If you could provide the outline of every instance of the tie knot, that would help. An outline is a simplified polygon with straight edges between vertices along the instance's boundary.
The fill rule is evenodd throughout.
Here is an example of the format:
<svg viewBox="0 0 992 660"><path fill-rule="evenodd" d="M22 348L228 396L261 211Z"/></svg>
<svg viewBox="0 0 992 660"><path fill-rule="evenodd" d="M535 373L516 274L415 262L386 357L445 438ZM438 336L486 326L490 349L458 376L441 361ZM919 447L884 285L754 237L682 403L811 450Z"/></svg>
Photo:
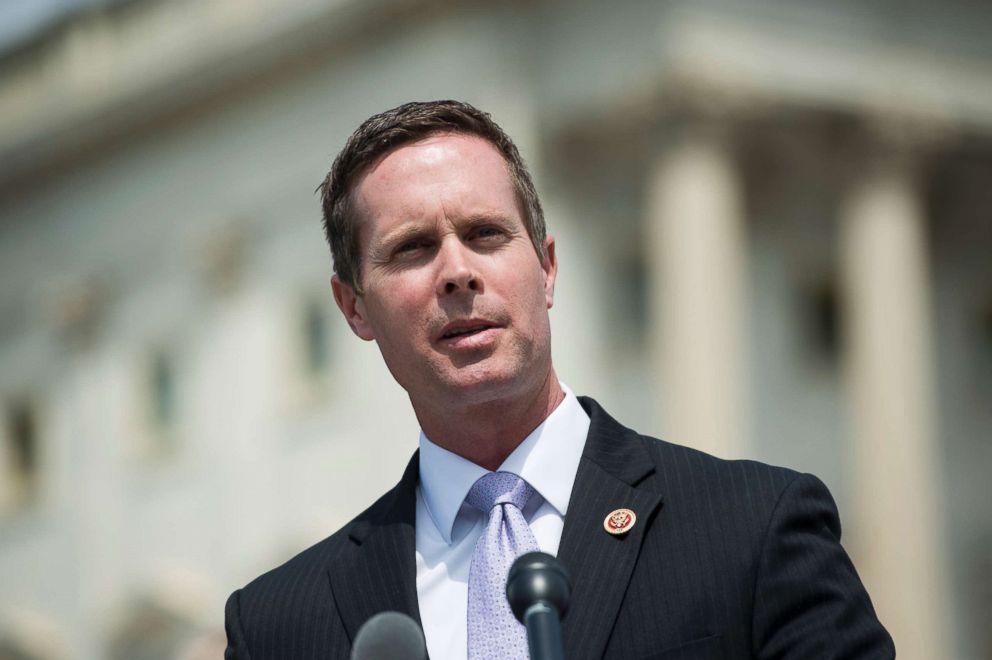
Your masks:
<svg viewBox="0 0 992 660"><path fill-rule="evenodd" d="M482 477L473 484L466 498L466 502L486 514L497 504L509 503L522 510L535 489L519 476L508 472L492 472Z"/></svg>

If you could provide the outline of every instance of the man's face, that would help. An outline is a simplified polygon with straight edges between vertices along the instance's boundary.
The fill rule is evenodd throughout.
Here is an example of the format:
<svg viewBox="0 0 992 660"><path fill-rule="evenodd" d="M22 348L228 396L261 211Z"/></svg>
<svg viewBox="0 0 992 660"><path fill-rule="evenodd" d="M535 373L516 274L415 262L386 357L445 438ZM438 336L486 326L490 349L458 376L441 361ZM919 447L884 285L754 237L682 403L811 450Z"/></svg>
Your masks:
<svg viewBox="0 0 992 660"><path fill-rule="evenodd" d="M362 296L335 278L332 282L336 300L357 336L376 341L390 372L414 401L436 406L449 402L478 403L534 391L550 374L550 330L547 310L552 306L556 267L553 238L545 239L548 256L542 264L525 228L512 182L501 154L490 144L479 137L447 134L430 137L391 152L360 178L355 189L355 207L362 220L360 239Z"/></svg>

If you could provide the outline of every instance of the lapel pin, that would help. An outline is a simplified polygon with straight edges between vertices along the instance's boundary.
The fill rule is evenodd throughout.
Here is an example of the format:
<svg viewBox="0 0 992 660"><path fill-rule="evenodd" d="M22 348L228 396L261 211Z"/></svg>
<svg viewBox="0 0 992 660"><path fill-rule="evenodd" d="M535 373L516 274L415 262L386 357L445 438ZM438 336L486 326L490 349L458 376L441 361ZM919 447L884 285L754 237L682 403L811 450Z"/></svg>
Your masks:
<svg viewBox="0 0 992 660"><path fill-rule="evenodd" d="M636 515L631 509L621 508L613 511L604 519L604 527L605 531L613 535L623 535L630 531L636 522Z"/></svg>

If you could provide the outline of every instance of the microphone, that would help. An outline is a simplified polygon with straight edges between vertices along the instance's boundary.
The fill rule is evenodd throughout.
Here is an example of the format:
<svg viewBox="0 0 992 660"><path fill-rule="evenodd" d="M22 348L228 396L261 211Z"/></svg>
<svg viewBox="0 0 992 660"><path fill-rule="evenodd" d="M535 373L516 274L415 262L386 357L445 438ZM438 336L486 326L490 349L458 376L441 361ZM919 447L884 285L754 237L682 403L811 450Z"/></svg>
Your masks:
<svg viewBox="0 0 992 660"><path fill-rule="evenodd" d="M394 611L377 613L363 624L356 635L351 654L351 660L427 660L425 638L419 626L410 616Z"/></svg>
<svg viewBox="0 0 992 660"><path fill-rule="evenodd" d="M570 577L562 564L553 556L540 552L531 552L520 556L514 562L509 572L506 589L507 599L516 618L526 625L531 660L564 660L560 626L560 618L566 614L571 591Z"/></svg>

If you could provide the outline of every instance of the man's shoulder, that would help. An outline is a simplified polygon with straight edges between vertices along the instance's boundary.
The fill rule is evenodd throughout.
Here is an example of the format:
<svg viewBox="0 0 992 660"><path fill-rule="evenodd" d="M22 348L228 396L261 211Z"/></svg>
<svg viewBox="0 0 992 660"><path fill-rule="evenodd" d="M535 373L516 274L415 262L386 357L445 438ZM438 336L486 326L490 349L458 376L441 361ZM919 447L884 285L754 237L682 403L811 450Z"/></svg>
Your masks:
<svg viewBox="0 0 992 660"><path fill-rule="evenodd" d="M655 460L656 467L663 474L676 477L688 476L698 483L717 483L725 493L740 490L751 492L764 492L778 494L789 487L795 480L806 478L817 480L815 476L801 473L793 469L751 459L733 459L719 457L698 449L646 435L639 435L641 441Z"/></svg>
<svg viewBox="0 0 992 660"><path fill-rule="evenodd" d="M815 476L755 460L721 458L692 447L665 440L633 430L614 419L593 399L581 396L580 401L591 418L590 440L594 434L615 438L612 444L631 443L643 449L641 456L647 456L654 467L653 483L664 494L680 493L706 497L711 500L745 497L754 502L762 501L774 503L794 483L806 481L823 486ZM612 447L600 439L585 455L593 461L611 461ZM605 454L605 458L600 458L597 452ZM602 450L603 446L609 447L607 453Z"/></svg>

